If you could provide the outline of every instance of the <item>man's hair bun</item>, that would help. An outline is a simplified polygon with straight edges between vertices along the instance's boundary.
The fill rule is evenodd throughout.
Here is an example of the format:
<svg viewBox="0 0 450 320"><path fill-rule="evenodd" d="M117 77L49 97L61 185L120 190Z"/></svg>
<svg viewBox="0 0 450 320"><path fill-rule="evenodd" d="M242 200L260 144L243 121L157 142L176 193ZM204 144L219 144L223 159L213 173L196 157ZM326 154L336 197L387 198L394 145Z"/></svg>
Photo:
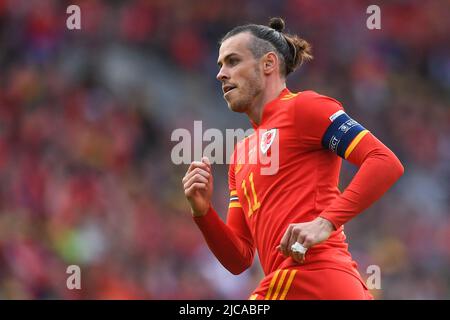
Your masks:
<svg viewBox="0 0 450 320"><path fill-rule="evenodd" d="M278 17L274 17L269 20L269 27L279 32L281 32L283 31L285 27L285 23L283 19Z"/></svg>

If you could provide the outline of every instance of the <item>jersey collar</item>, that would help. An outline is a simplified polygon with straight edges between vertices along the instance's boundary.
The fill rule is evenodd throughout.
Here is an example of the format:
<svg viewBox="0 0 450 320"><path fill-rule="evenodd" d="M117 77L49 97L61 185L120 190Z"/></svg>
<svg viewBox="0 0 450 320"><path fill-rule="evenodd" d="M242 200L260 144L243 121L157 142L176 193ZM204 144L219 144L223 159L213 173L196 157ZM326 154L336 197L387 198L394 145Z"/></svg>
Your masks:
<svg viewBox="0 0 450 320"><path fill-rule="evenodd" d="M257 129L268 119L277 111L277 103L284 97L290 94L292 94L291 93L288 88L284 88L280 93L277 98L267 103L263 108L263 110L260 124L258 125L255 123L250 119L251 124L255 130Z"/></svg>

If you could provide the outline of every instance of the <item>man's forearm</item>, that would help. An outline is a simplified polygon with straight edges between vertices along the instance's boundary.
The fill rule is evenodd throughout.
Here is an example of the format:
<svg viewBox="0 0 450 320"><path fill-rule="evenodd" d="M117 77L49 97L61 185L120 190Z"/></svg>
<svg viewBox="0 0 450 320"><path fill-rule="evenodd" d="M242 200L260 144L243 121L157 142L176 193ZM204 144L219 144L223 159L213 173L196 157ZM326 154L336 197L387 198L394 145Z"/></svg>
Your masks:
<svg viewBox="0 0 450 320"><path fill-rule="evenodd" d="M224 223L212 207L210 207L206 215L199 217L192 217L201 231L210 249L223 266L233 274L239 274L246 270L252 264L254 253L252 246L244 240L239 238L232 230L229 226Z"/></svg>

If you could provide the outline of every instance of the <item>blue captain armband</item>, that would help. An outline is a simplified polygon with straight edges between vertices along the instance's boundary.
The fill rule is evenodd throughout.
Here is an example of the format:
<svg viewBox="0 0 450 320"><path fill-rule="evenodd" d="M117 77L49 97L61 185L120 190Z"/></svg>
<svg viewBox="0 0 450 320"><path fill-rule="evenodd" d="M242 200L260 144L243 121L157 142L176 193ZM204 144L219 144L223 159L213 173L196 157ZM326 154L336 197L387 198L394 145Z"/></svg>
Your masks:
<svg viewBox="0 0 450 320"><path fill-rule="evenodd" d="M322 139L322 143L323 147L337 153L341 157L345 159L347 158L359 142L368 132L366 129L357 122L349 117L342 109L331 116L330 119L332 122L327 129Z"/></svg>

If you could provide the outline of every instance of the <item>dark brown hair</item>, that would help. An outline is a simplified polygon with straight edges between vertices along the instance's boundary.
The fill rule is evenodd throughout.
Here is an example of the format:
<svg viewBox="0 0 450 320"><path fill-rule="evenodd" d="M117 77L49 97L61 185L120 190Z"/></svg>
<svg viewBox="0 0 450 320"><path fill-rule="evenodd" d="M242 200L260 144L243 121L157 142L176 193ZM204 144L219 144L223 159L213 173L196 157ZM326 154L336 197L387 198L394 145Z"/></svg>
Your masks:
<svg viewBox="0 0 450 320"><path fill-rule="evenodd" d="M280 68L283 75L286 76L292 72L300 65L304 62L312 59L311 50L311 45L306 41L298 36L284 33L285 23L282 18L271 18L269 22L268 26L252 24L249 24L235 27L224 36L219 43L220 45L227 39L243 32L250 32L256 39L249 44L249 47L256 59L259 58L268 52L273 51L277 53L280 59Z"/></svg>

